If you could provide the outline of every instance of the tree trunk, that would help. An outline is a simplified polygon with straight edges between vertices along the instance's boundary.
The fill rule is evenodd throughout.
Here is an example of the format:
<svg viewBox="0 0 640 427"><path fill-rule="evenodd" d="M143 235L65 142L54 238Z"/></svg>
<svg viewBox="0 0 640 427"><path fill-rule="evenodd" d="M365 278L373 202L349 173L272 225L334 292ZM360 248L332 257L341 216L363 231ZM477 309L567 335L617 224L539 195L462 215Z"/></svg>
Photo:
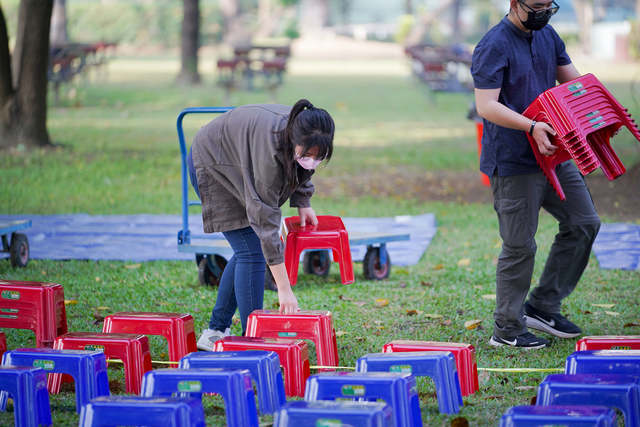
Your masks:
<svg viewBox="0 0 640 427"><path fill-rule="evenodd" d="M462 40L462 35L460 21L460 13L462 5L462 0L455 0L452 6L452 39L453 43L460 43Z"/></svg>
<svg viewBox="0 0 640 427"><path fill-rule="evenodd" d="M410 15L414 14L413 13L413 4L412 0L405 0L405 5L404 10L405 8L405 14Z"/></svg>
<svg viewBox="0 0 640 427"><path fill-rule="evenodd" d="M66 8L66 0L54 0L54 4L52 13L51 22L50 42L51 46L59 46L68 43L67 21Z"/></svg>
<svg viewBox="0 0 640 427"><path fill-rule="evenodd" d="M178 82L191 85L200 83L200 76L198 70L199 27L200 23L199 0L183 0L183 18L181 36L181 69L177 79Z"/></svg>
<svg viewBox="0 0 640 427"><path fill-rule="evenodd" d="M418 19L411 31L405 42L406 45L414 45L422 42L426 35L432 22L433 22L450 7L457 0L442 0L438 6L438 8L431 12L422 14Z"/></svg>
<svg viewBox="0 0 640 427"><path fill-rule="evenodd" d="M29 146L40 146L49 145L50 141L46 126L47 112L47 68L49 56L49 34L53 0L22 0L19 7L18 29L16 33L16 44L12 58L9 52L6 23L2 13L0 21L0 94L0 147L7 147L22 144Z"/></svg>
<svg viewBox="0 0 640 427"><path fill-rule="evenodd" d="M578 21L582 51L586 54L590 54L591 50L591 35L594 16L594 7L593 0L573 0L572 3L574 7Z"/></svg>

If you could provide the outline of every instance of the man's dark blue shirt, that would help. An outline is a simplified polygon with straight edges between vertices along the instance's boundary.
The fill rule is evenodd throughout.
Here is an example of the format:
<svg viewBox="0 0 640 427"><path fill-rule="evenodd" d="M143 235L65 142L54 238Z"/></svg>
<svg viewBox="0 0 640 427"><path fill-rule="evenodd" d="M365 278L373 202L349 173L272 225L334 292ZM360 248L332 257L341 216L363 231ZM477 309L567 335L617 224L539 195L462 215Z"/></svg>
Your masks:
<svg viewBox="0 0 640 427"><path fill-rule="evenodd" d="M556 85L557 67L571 63L563 42L553 28L549 24L539 31L523 32L506 17L488 32L474 49L471 71L476 89L501 89L498 101L513 111L521 113L544 91ZM483 125L482 150L480 165L481 171L490 176L494 175L505 176L533 173L540 171L526 136L525 132L502 127L484 119Z"/></svg>

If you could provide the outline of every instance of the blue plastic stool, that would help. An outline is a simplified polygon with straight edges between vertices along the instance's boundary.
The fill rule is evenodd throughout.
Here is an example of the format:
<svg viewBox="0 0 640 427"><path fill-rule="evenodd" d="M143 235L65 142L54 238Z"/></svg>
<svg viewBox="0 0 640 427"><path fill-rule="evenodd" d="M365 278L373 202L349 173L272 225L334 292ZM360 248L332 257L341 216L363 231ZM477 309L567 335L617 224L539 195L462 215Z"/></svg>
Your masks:
<svg viewBox="0 0 640 427"><path fill-rule="evenodd" d="M245 351L207 352L194 352L182 357L179 367L184 369L193 368L223 368L229 370L248 369L257 386L259 407L262 414L268 414L276 412L286 401L283 379L279 358L277 353L270 351L249 350Z"/></svg>
<svg viewBox="0 0 640 427"><path fill-rule="evenodd" d="M23 348L7 352L3 355L2 364L7 365L40 367L48 373L63 373L71 375L75 380L76 403L76 409L79 414L82 406L95 397L109 395L109 389L106 359L104 353L100 351L60 350L45 348ZM5 394L0 394L0 405L4 404Z"/></svg>
<svg viewBox="0 0 640 427"><path fill-rule="evenodd" d="M452 353L447 351L441 352L399 352L366 354L357 360L356 367L357 372L385 371L392 372L406 372L416 376L426 376L432 378L435 384L439 409L440 412L449 414L458 413L463 402L456 366L455 358Z"/></svg>
<svg viewBox="0 0 640 427"><path fill-rule="evenodd" d="M421 414L415 376L407 373L375 372L327 372L311 375L307 380L304 399L308 401L331 400L349 398L361 400L371 400L382 399L392 408L393 414L397 427L422 426Z"/></svg>
<svg viewBox="0 0 640 427"><path fill-rule="evenodd" d="M626 426L640 426L640 377L620 374L578 374L574 375L560 374L554 374L548 376L540 383L537 396L537 405L543 406L550 405L599 405L618 408L624 413Z"/></svg>
<svg viewBox="0 0 640 427"><path fill-rule="evenodd" d="M324 401L309 402L305 401L293 401L285 404L275 415L273 427L293 427L304 426L329 427L346 425L356 427L394 427L394 422L391 407L383 402Z"/></svg>
<svg viewBox="0 0 640 427"><path fill-rule="evenodd" d="M151 398L138 396L102 396L91 400L88 404L82 407L78 427L106 427L126 425L143 425L147 427L206 427L204 412L201 401L193 398L169 398L155 397Z"/></svg>
<svg viewBox="0 0 640 427"><path fill-rule="evenodd" d="M228 427L243 426L259 426L258 418L250 372L246 370L236 370L232 371L216 368L209 369L197 368L195 369L159 369L146 372L143 378L141 395L146 397L159 396L168 396L175 395L197 397L201 399L202 393L218 393L224 398L226 419Z"/></svg>
<svg viewBox="0 0 640 427"><path fill-rule="evenodd" d="M14 418L16 427L35 427L39 425L52 425L49 397L47 386L47 375L45 371L39 368L27 367L5 366L0 366L0 390L7 392L13 398L14 406ZM0 408L3 412L6 409L4 403Z"/></svg>
<svg viewBox="0 0 640 427"><path fill-rule="evenodd" d="M549 425L576 426L585 427L589 426L598 427L613 427L617 426L615 410L602 406L516 406L508 409L501 418L500 423L500 427L537 427L543 425Z"/></svg>
<svg viewBox="0 0 640 427"><path fill-rule="evenodd" d="M640 350L596 350L594 351L577 351L568 356L565 365L565 374L571 374L589 373L596 374L626 374L640 376Z"/></svg>

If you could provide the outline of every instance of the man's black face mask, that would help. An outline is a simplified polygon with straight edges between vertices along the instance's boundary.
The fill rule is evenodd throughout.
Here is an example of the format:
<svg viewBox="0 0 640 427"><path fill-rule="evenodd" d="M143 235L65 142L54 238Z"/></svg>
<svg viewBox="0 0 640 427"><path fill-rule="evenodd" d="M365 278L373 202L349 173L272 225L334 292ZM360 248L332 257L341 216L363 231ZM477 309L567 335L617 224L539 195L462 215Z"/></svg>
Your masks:
<svg viewBox="0 0 640 427"><path fill-rule="evenodd" d="M552 7L542 10L537 11L533 9L524 2L524 0L517 0L521 5L527 9L527 19L524 21L520 20L525 28L536 31L541 29L546 26L550 19L559 9L558 5L554 0Z"/></svg>

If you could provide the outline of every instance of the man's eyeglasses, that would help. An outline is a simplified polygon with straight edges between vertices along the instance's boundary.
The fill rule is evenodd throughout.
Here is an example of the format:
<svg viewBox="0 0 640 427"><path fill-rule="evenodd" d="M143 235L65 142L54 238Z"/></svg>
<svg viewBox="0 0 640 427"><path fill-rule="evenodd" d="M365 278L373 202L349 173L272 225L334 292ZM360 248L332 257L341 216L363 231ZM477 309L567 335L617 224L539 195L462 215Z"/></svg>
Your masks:
<svg viewBox="0 0 640 427"><path fill-rule="evenodd" d="M535 18L539 19L543 18L547 18L556 14L560 8L558 4L554 1L552 1L552 6L548 8L540 10L536 10L531 7L525 3L525 0L517 0L521 5L526 7L529 11L535 13Z"/></svg>

